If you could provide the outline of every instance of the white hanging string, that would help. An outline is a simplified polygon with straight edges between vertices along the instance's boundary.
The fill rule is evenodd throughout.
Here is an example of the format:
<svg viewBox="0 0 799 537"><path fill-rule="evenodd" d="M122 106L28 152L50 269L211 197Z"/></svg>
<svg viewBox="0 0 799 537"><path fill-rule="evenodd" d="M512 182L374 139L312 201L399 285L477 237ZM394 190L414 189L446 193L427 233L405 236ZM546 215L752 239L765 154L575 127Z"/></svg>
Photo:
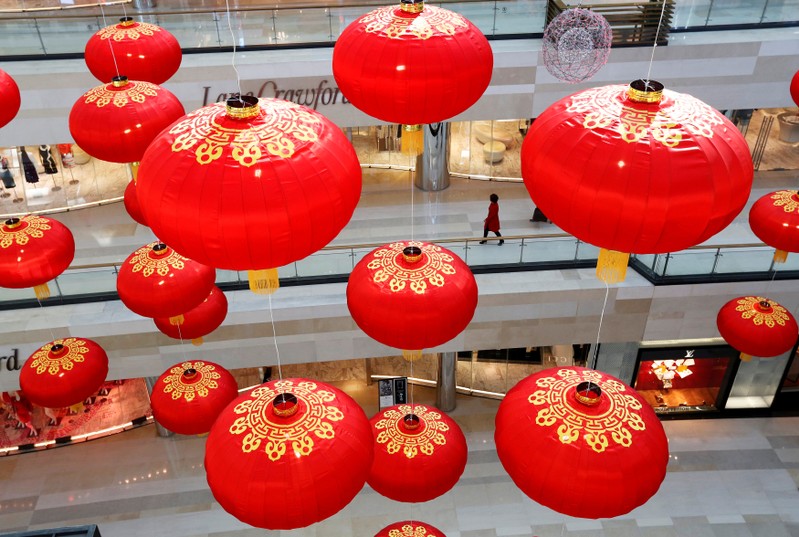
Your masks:
<svg viewBox="0 0 799 537"><path fill-rule="evenodd" d="M657 28L651 56L648 69L646 80L646 85L648 89L650 80L650 78L654 57L656 49L658 45L659 34L664 16L666 4L668 0L663 0L663 2L659 22Z"/></svg>
<svg viewBox="0 0 799 537"><path fill-rule="evenodd" d="M236 65L236 54L237 48L235 35L233 31L231 19L231 12L229 2L229 0L225 0L226 7L226 11L228 22L228 26L231 37L232 43L232 57L231 64L234 71L236 75L236 79L239 98L241 101L241 84L240 75Z"/></svg>
<svg viewBox="0 0 799 537"><path fill-rule="evenodd" d="M603 321L608 300L609 292L609 287L607 282L604 282L606 287L604 299L601 313L598 327L596 341L593 350L591 360L589 367L592 369L596 368L597 357L598 349Z"/></svg>
<svg viewBox="0 0 799 537"><path fill-rule="evenodd" d="M268 298L270 318L272 329L273 340L276 354L279 380L283 379L281 363L279 349L276 337L276 330L273 312L272 303L272 295L269 293Z"/></svg>
<svg viewBox="0 0 799 537"><path fill-rule="evenodd" d="M117 76L121 76L120 75L119 69L114 49L112 44L113 38L106 39L107 40L111 54ZM99 5L103 22L103 26L106 27L108 26L104 10L104 4L100 3Z"/></svg>

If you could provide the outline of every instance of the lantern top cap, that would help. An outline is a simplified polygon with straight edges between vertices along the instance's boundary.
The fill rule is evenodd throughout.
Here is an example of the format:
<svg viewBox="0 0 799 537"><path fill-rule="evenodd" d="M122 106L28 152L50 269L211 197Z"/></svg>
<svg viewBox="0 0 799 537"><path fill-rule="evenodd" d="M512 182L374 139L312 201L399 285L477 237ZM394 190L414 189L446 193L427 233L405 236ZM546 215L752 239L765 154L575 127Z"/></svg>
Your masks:
<svg viewBox="0 0 799 537"><path fill-rule="evenodd" d="M762 299L764 300L760 300L757 304L757 305L761 311L762 310L768 311L772 309L772 302L767 299Z"/></svg>
<svg viewBox="0 0 799 537"><path fill-rule="evenodd" d="M120 23L121 26L125 26L127 27L131 26L135 24L135 22L133 18L129 16L124 16L119 19Z"/></svg>
<svg viewBox="0 0 799 537"><path fill-rule="evenodd" d="M628 87L627 94L628 99L634 102L643 103L657 103L661 101L664 87L659 81L638 79L630 83Z"/></svg>
<svg viewBox="0 0 799 537"><path fill-rule="evenodd" d="M402 420L403 426L406 430L412 431L418 429L421 424L421 420L417 414L409 413L404 416Z"/></svg>
<svg viewBox="0 0 799 537"><path fill-rule="evenodd" d="M128 85L129 81L128 77L123 75L117 75L112 78L112 84L115 88L119 88L124 87Z"/></svg>
<svg viewBox="0 0 799 537"><path fill-rule="evenodd" d="M193 379L198 375L198 371L194 368L188 368L183 371L182 376L185 380L191 380Z"/></svg>
<svg viewBox="0 0 799 537"><path fill-rule="evenodd" d="M237 95L226 100L226 110L228 118L237 119L250 119L256 117L260 110L258 98L253 96L245 95L243 96Z"/></svg>
<svg viewBox="0 0 799 537"><path fill-rule="evenodd" d="M424 9L424 0L401 0L400 7L403 12L410 13L421 13Z"/></svg>
<svg viewBox="0 0 799 537"><path fill-rule="evenodd" d="M8 229L13 229L19 227L21 224L21 220L17 217L13 217L6 220L5 219L4 226Z"/></svg>
<svg viewBox="0 0 799 537"><path fill-rule="evenodd" d="M599 385L590 381L585 381L579 383L575 388L575 397L577 401L587 406L595 406L601 401L602 391Z"/></svg>
<svg viewBox="0 0 799 537"><path fill-rule="evenodd" d="M420 247L416 246L406 246L402 252L403 258L407 263L412 264L416 263L421 259L422 255L422 251Z"/></svg>
<svg viewBox="0 0 799 537"><path fill-rule="evenodd" d="M168 249L168 246L163 243L159 242L152 246L152 250L155 254L159 255L162 255L166 253Z"/></svg>
<svg viewBox="0 0 799 537"><path fill-rule="evenodd" d="M63 353L66 350L64 345L61 343L56 343L51 346L50 350L53 355L59 355Z"/></svg>
<svg viewBox="0 0 799 537"><path fill-rule="evenodd" d="M276 396L272 403L272 411L276 416L286 418L293 416L299 408L298 399L293 393L282 392Z"/></svg>

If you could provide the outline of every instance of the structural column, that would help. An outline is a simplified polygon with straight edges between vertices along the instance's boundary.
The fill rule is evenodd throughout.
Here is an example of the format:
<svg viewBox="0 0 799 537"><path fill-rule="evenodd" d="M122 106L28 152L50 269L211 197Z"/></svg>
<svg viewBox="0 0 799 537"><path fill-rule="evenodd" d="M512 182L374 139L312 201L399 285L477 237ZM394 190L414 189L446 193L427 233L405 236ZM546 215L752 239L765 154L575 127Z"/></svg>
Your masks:
<svg viewBox="0 0 799 537"><path fill-rule="evenodd" d="M456 408L456 352L438 353L437 397L437 407L444 412L450 412Z"/></svg>
<svg viewBox="0 0 799 537"><path fill-rule="evenodd" d="M422 126L424 132L423 153L417 156L414 181L417 188L426 191L440 191L449 187L450 181L448 166L449 154L450 123L442 122Z"/></svg>
<svg viewBox="0 0 799 537"><path fill-rule="evenodd" d="M154 419L154 421L158 435L162 437L171 437L174 433L161 425L158 421ZM145 377L144 379L148 390L148 394L152 395L153 388L159 377Z"/></svg>

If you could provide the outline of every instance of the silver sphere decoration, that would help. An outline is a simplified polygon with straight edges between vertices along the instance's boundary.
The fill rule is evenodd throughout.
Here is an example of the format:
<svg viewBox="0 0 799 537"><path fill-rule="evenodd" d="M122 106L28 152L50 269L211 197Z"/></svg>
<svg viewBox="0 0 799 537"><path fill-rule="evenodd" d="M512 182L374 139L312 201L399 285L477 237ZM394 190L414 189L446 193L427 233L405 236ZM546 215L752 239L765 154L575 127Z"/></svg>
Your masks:
<svg viewBox="0 0 799 537"><path fill-rule="evenodd" d="M592 77L607 62L612 40L612 30L606 19L590 10L578 8L572 8L564 11L552 20L546 28L543 37L543 47L544 63L548 71L558 79L570 83L582 82Z"/></svg>

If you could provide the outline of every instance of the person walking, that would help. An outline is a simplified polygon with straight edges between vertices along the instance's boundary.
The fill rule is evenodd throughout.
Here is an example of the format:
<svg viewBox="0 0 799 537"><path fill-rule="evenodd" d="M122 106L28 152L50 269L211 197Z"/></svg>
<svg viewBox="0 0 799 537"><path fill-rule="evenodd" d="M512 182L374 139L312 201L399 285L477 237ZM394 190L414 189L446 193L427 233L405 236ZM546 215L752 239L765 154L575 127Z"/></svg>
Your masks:
<svg viewBox="0 0 799 537"><path fill-rule="evenodd" d="M504 240L499 232L500 228L498 194L492 193L489 198L490 202L488 209L488 214L484 222L484 230L483 239L487 238L489 231L493 232L498 237L500 237L499 245L504 245ZM484 240L479 243L484 244L488 241Z"/></svg>

